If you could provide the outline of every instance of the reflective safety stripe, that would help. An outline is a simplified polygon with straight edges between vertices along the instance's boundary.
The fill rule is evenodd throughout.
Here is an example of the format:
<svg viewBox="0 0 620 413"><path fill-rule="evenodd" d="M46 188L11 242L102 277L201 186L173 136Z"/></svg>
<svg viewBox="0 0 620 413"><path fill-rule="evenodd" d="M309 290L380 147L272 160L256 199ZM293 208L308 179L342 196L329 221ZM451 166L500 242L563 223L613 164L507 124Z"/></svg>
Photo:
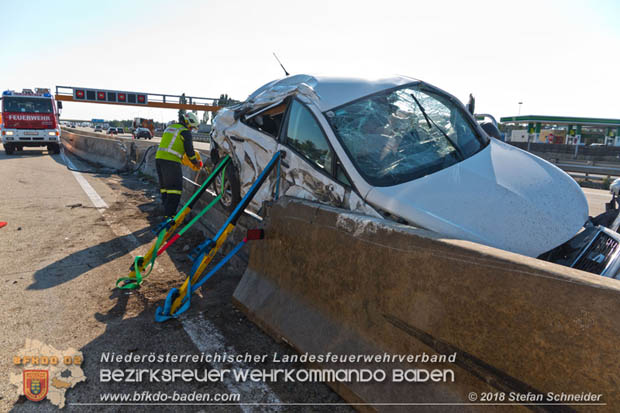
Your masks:
<svg viewBox="0 0 620 413"><path fill-rule="evenodd" d="M182 158L182 154L170 148L159 148L158 151L161 151L170 153L176 156L180 159Z"/></svg>
<svg viewBox="0 0 620 413"><path fill-rule="evenodd" d="M180 194L178 195L182 194L182 191L180 190L167 190L167 193L170 194Z"/></svg>

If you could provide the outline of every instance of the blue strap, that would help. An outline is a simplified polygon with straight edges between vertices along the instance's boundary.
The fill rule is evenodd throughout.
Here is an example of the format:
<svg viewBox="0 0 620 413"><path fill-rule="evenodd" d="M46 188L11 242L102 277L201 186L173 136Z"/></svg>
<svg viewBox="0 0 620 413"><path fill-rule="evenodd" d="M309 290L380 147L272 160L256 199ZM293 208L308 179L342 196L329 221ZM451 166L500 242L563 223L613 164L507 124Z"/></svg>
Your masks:
<svg viewBox="0 0 620 413"><path fill-rule="evenodd" d="M275 154L267 165L259 175L246 194L239 203L234 210L230 215L224 224L213 239L215 241L217 241L228 226L238 215L247 197L252 194L256 187L261 187L263 178L267 171L269 171L275 161L276 162L281 156L281 152L277 152Z"/></svg>
<svg viewBox="0 0 620 413"><path fill-rule="evenodd" d="M281 159L281 155L278 159L277 172L276 180L275 199L277 201L279 197L279 193L280 177Z"/></svg>
<svg viewBox="0 0 620 413"><path fill-rule="evenodd" d="M277 152L259 176L250 189L239 203L231 215L230 215L214 237L206 240L193 249L188 255L191 260L196 261L198 256L213 248L216 243L228 226L240 211L241 207L246 199L253 191L255 187L259 185L265 174L274 162L278 161L277 169L276 200L277 200L279 192L280 168L281 157L280 152Z"/></svg>
<svg viewBox="0 0 620 413"><path fill-rule="evenodd" d="M165 220L154 229L151 231L157 235L163 230L167 230L166 231L170 229L174 221L172 218L168 218Z"/></svg>
<svg viewBox="0 0 620 413"><path fill-rule="evenodd" d="M190 272L190 274L194 275L198 269L199 266L203 259L205 254L206 254L206 251L203 252L199 254L193 262L192 265Z"/></svg>
<svg viewBox="0 0 620 413"><path fill-rule="evenodd" d="M194 264L191 275L189 276L187 292L182 304L175 314L171 314L170 311L172 304L179 290L175 288L171 290L166 298L163 309L160 307L157 308L155 316L155 322L161 322L166 321L172 318L176 318L190 307L191 301L191 294L201 287L204 283L228 262L243 246L246 242L245 239L239 243L208 273L199 281L195 285L191 285L191 280L199 265ZM195 261L199 264L202 260L202 259ZM205 255L202 253L201 258Z"/></svg>
<svg viewBox="0 0 620 413"><path fill-rule="evenodd" d="M215 241L212 239L207 239L192 250L188 255L189 258L194 261L194 265L197 260L202 260L202 256L206 251L211 249L215 245ZM192 268L192 272L194 271Z"/></svg>
<svg viewBox="0 0 620 413"><path fill-rule="evenodd" d="M164 306L162 311L162 307L157 307L155 315L155 322L163 322L173 317L167 316L170 312L171 307L175 297L179 290L176 288L172 288L168 294L165 301Z"/></svg>

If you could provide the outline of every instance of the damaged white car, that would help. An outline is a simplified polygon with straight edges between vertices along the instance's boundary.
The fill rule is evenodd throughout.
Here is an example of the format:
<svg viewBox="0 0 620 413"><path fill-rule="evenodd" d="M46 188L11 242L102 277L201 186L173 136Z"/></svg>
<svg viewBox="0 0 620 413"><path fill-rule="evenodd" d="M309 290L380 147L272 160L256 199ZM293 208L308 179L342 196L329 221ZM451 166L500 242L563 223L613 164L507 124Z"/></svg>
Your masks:
<svg viewBox="0 0 620 413"><path fill-rule="evenodd" d="M220 110L214 121L211 136L213 161L227 153L232 155L234 168L228 168L224 205L231 209L246 192L276 151L287 153L281 164L280 193L321 202L373 216L383 217L433 231L448 237L468 240L533 257L538 257L615 278L620 267L618 234L590 223L586 198L574 180L558 168L531 154L489 137L463 105L453 96L427 83L407 77L376 79L333 78L295 75L268 83L249 96L246 102ZM276 177L273 173L249 207L257 213L264 201L273 199ZM586 230L575 236L587 222Z"/></svg>

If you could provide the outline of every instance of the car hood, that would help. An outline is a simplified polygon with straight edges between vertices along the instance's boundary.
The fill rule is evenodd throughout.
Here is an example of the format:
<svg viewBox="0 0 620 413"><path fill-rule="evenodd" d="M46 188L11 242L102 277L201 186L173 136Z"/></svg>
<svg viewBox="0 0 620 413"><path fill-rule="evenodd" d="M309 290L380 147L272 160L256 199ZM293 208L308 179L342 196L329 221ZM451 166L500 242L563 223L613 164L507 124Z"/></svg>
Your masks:
<svg viewBox="0 0 620 413"><path fill-rule="evenodd" d="M450 237L469 240L502 249L534 257L559 245L573 237L588 219L588 206L584 193L573 179L557 167L531 154L491 138L490 144L474 156L443 170L413 181L390 187L373 187L366 197L367 202L405 219L411 223Z"/></svg>

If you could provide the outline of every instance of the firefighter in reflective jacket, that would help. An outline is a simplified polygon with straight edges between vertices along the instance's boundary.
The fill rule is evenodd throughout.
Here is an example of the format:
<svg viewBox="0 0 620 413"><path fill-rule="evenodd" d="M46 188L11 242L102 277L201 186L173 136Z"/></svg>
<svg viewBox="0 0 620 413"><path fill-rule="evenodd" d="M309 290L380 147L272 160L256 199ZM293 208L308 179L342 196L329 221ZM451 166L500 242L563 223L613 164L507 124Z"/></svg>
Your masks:
<svg viewBox="0 0 620 413"><path fill-rule="evenodd" d="M199 124L197 116L190 112L180 115L180 122L171 125L166 128L162 136L156 155L156 166L160 187L161 196L163 205L165 218L174 217L181 198L183 181L182 170L182 159L185 152L192 163L197 166L202 167L202 162L198 160L194 150L191 129L196 129Z"/></svg>

